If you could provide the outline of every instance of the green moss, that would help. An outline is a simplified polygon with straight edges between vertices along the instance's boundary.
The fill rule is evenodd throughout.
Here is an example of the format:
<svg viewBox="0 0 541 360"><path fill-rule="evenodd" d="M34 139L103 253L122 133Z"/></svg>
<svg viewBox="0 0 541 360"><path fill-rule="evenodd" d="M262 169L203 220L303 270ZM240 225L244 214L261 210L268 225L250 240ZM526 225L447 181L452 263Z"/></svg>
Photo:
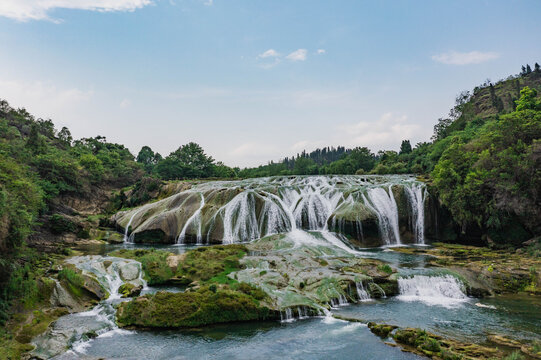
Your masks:
<svg viewBox="0 0 541 360"><path fill-rule="evenodd" d="M373 322L369 322L368 325L369 329L375 334L383 338L387 338L392 331L398 327L396 326L384 324L377 324Z"/></svg>
<svg viewBox="0 0 541 360"><path fill-rule="evenodd" d="M17 335L16 340L20 343L25 344L30 343L31 339L36 336L44 332L52 321L56 320L59 317L68 313L66 309L59 308L54 310L46 312L38 310L34 310L32 319L29 323L24 325Z"/></svg>
<svg viewBox="0 0 541 360"><path fill-rule="evenodd" d="M140 294L141 290L141 287L137 287L136 285L129 283L125 283L120 286L118 290L119 294L121 294L123 298L136 296Z"/></svg>
<svg viewBox="0 0 541 360"><path fill-rule="evenodd" d="M83 288L84 286L84 280L80 273L73 268L68 267L61 270L58 274L58 278L67 288L70 293L76 297L79 298L83 296L85 292Z"/></svg>
<svg viewBox="0 0 541 360"><path fill-rule="evenodd" d="M144 273L144 277L147 281L149 285L156 285L165 284L170 281L174 274L173 270L167 265L166 259L172 253L153 249L138 249L134 250L122 249L109 254L112 256L133 259L140 262L142 265L142 269Z"/></svg>
<svg viewBox="0 0 541 360"><path fill-rule="evenodd" d="M147 327L170 328L200 326L210 324L239 321L262 320L273 318L277 315L267 308L259 305L258 301L251 296L239 291L234 291L229 289L212 291L209 286L205 286L193 292L177 293L159 292L153 295L146 295L135 300L121 304L117 313L118 323L122 326L140 326Z"/></svg>
<svg viewBox="0 0 541 360"><path fill-rule="evenodd" d="M195 250L188 251L184 260L177 268L175 276L178 278L186 278L194 281L224 284L231 284L237 281L231 278L227 275L242 268L239 261L248 251L244 245L234 244L231 245L223 245L204 247L199 248Z"/></svg>
<svg viewBox="0 0 541 360"><path fill-rule="evenodd" d="M388 264L383 264L385 265L379 265L377 269L383 272L388 274L392 274L393 270L392 269Z"/></svg>

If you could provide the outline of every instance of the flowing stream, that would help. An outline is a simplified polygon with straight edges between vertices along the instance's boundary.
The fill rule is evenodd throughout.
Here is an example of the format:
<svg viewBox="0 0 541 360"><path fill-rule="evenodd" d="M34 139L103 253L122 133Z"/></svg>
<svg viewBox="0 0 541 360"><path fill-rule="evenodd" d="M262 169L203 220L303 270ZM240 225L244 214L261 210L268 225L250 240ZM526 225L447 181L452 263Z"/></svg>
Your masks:
<svg viewBox="0 0 541 360"><path fill-rule="evenodd" d="M32 340L36 346L35 354L43 358L66 359L260 359L336 359L353 358L374 359L421 359L417 356L385 344L362 323L344 321L333 318L332 314L408 327L418 327L467 341L483 341L487 333L513 333L515 337L541 338L541 303L518 297L475 300L466 296L462 282L455 277L426 267L426 256L400 253L384 247L360 250L352 243L355 239L369 236L371 224L375 226L381 245L396 245L406 241L400 228L408 226L415 246L425 244L424 206L427 195L425 185L408 176L314 176L310 177L280 177L227 182L211 182L198 185L171 198L145 205L124 214L120 222L125 224L125 244L105 247L96 255L71 257L70 262L85 272L93 274L112 295L90 311L62 316L43 334ZM399 271L399 296L388 297L376 283L359 281L350 287L349 294L355 294L353 302L342 294L329 303L331 310L321 309L318 316L302 305L283 309L280 321L217 325L195 330L156 331L119 329L115 323L115 304L123 300L117 290L126 281L143 285L142 294L159 290L184 291L180 288L157 289L147 286L142 277L140 264L135 261L105 256L107 252L119 248L149 248L145 244L133 243L137 234L152 226L155 218L172 223L177 244L160 247L178 254L192 247L191 243L203 245L209 242L216 228L221 228L220 239L223 244L254 240L270 234L286 234L295 247L336 247L354 256L378 259L388 262ZM369 296L378 291L384 298L374 299Z"/></svg>

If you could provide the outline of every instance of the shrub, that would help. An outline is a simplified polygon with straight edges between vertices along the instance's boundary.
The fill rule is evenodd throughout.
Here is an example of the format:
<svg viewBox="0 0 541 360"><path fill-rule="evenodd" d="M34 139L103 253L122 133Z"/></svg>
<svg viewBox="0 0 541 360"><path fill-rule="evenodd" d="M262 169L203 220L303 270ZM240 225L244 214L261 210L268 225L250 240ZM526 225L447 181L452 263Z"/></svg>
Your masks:
<svg viewBox="0 0 541 360"><path fill-rule="evenodd" d="M58 214L52 214L49 219L49 226L52 233L60 235L66 233L71 232L75 232L77 229L77 225L67 218L62 215Z"/></svg>

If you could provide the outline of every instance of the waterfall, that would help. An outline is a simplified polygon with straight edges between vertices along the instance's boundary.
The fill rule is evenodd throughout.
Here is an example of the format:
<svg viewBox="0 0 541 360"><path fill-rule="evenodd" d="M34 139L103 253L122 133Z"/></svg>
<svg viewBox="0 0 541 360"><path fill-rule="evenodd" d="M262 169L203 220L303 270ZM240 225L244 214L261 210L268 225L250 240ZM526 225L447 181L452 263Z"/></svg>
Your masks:
<svg viewBox="0 0 541 360"><path fill-rule="evenodd" d="M190 225L196 227L197 231L197 236L196 238L197 244L202 244L202 231L201 216L201 212L205 204L205 198L203 194L199 193L201 198L199 207L186 222L179 235L177 241L178 244L183 244L185 240L186 231Z"/></svg>
<svg viewBox="0 0 541 360"><path fill-rule="evenodd" d="M412 222L413 233L414 233L416 244L424 244L424 205L426 197L426 190L425 186L421 184L416 184L414 183L409 186L405 186L405 190L409 201L410 211Z"/></svg>
<svg viewBox="0 0 541 360"><path fill-rule="evenodd" d="M129 217L124 236L126 242L132 241L136 232L160 230L181 244L186 242L190 235L200 244L213 241L220 241L225 244L255 240L268 235L294 232L298 230L325 233L323 237L329 244L351 250L347 238L334 235L330 230L341 234L349 230L355 238L364 239L365 235L362 221L367 215L370 221L376 220L383 245L401 244L398 219L408 217L416 243L424 244L424 204L426 196L426 186L407 175L383 176L372 175L367 176L341 175L337 176L295 176L209 182L195 185L190 189L154 203L150 203L125 215L124 221ZM149 215L144 222L138 221L130 236L130 227L136 216L143 209L148 209ZM399 203L407 214L399 214L393 189L403 191L405 197L399 197L408 204ZM187 208L192 213L186 214Z"/></svg>
<svg viewBox="0 0 541 360"><path fill-rule="evenodd" d="M297 309L298 314L298 318L300 319L304 319L309 317L307 308L304 306L299 306Z"/></svg>
<svg viewBox="0 0 541 360"><path fill-rule="evenodd" d="M281 322L291 322L295 320L293 316L293 313L291 308L286 308L285 310L280 312L281 318Z"/></svg>
<svg viewBox="0 0 541 360"><path fill-rule="evenodd" d="M459 304L467 300L467 296L463 293L463 285L456 277L449 275L436 276L417 275L407 278L402 278L398 279L399 291L399 299L405 301L420 301L429 305L439 305L449 307Z"/></svg>
<svg viewBox="0 0 541 360"><path fill-rule="evenodd" d="M356 282L356 289L359 301L364 301L369 300L371 299L369 294L365 289L362 282Z"/></svg>
<svg viewBox="0 0 541 360"><path fill-rule="evenodd" d="M124 242L131 243L135 242L134 241L134 236L135 236L132 231L132 235L129 235L129 229L132 222L134 218L142 209L142 208L139 210L134 212L130 218L127 225L125 229L124 238Z"/></svg>
<svg viewBox="0 0 541 360"><path fill-rule="evenodd" d="M372 208L372 209L376 214L381 235L385 245L389 245L400 244L398 208L392 191L392 185L388 187L388 191L382 188L372 188L367 191L368 200L362 195L366 205Z"/></svg>
<svg viewBox="0 0 541 360"><path fill-rule="evenodd" d="M56 358L66 351L67 358L81 358L93 339L88 337L89 333L96 334L98 338L110 336L114 334L119 335L130 334L134 332L122 329L117 326L115 319L115 310L114 305L120 301L120 296L117 289L125 282L121 277L128 277L130 282L135 282L146 287L146 283L142 276L141 264L137 261L97 255L77 256L70 258L66 262L74 265L85 273L91 273L110 294L108 298L102 301L89 311L70 314L61 317L51 324L45 333L31 340L36 347L33 353L40 358Z"/></svg>
<svg viewBox="0 0 541 360"><path fill-rule="evenodd" d="M349 304L345 295L341 294L340 293L338 298L332 298L331 301L331 307L333 308L337 308L337 307L349 305Z"/></svg>

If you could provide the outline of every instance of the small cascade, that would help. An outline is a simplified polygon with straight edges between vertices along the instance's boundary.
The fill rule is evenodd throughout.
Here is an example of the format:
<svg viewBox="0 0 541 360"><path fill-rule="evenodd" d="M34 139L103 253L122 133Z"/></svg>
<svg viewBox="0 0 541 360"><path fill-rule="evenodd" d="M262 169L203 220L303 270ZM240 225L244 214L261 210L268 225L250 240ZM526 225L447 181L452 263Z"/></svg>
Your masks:
<svg viewBox="0 0 541 360"><path fill-rule="evenodd" d="M447 307L454 306L467 300L467 296L463 293L463 285L456 277L449 275L434 276L417 275L407 278L401 278L398 280L399 290L399 299L405 301L420 301L430 305L439 305Z"/></svg>
<svg viewBox="0 0 541 360"><path fill-rule="evenodd" d="M371 299L369 294L365 289L362 282L356 282L356 289L359 301L364 301L369 300Z"/></svg>
<svg viewBox="0 0 541 360"><path fill-rule="evenodd" d="M125 243L133 243L135 234L132 232L131 236L129 233L130 226L134 218L142 209L141 207L141 210L134 212L132 216L131 216L125 229L124 238L125 239L123 239Z"/></svg>
<svg viewBox="0 0 541 360"><path fill-rule="evenodd" d="M260 237L260 233L256 216L254 195L252 191L243 191L226 204L223 209L224 244L230 244L239 241L246 241L256 239Z"/></svg>
<svg viewBox="0 0 541 360"><path fill-rule="evenodd" d="M381 298L386 298L386 294L383 288L377 284L373 282L371 282L368 284L372 294L376 293L380 293L379 294Z"/></svg>
<svg viewBox="0 0 541 360"><path fill-rule="evenodd" d="M298 318L301 319L305 319L309 317L308 313L308 309L304 306L300 306L297 308Z"/></svg>
<svg viewBox="0 0 541 360"><path fill-rule="evenodd" d="M291 322L295 320L294 315L293 317L293 312L291 308L286 308L285 310L280 312L281 320L281 322Z"/></svg>
<svg viewBox="0 0 541 360"><path fill-rule="evenodd" d="M416 244L424 244L424 224L425 220L424 213L424 205L427 193L426 188L423 184L418 184L414 183L409 186L404 186L407 197L409 201L410 213L411 224L415 238Z"/></svg>
<svg viewBox="0 0 541 360"><path fill-rule="evenodd" d="M400 244L398 208L392 192L392 186L389 186L388 191L380 187L376 188L372 188L367 191L368 200L363 194L364 203L374 211L378 219L378 223L381 235L385 245L391 245Z"/></svg>
<svg viewBox="0 0 541 360"><path fill-rule="evenodd" d="M186 222L179 235L177 240L177 244L184 244L185 240L186 232L189 226L195 227L197 231L196 240L196 244L202 244L202 233L201 212L205 204L205 198L203 194L199 193L201 199L199 208L192 215Z"/></svg>
<svg viewBox="0 0 541 360"><path fill-rule="evenodd" d="M331 304L330 304L332 308L337 308L341 306L346 306L350 304L345 296L346 295L340 294L338 298L332 298L331 300Z"/></svg>
<svg viewBox="0 0 541 360"><path fill-rule="evenodd" d="M79 359L93 339L88 337L89 333L96 334L98 338L110 336L114 334L130 334L134 332L118 328L115 319L115 304L121 301L118 289L124 282L137 283L146 288L146 283L143 279L141 264L137 261L97 255L77 256L71 258L66 261L74 265L85 273L92 273L103 287L109 292L110 296L98 304L91 310L79 313L68 314L59 318L45 332L32 340L36 348L33 352L40 358L54 358L69 349L66 354Z"/></svg>

